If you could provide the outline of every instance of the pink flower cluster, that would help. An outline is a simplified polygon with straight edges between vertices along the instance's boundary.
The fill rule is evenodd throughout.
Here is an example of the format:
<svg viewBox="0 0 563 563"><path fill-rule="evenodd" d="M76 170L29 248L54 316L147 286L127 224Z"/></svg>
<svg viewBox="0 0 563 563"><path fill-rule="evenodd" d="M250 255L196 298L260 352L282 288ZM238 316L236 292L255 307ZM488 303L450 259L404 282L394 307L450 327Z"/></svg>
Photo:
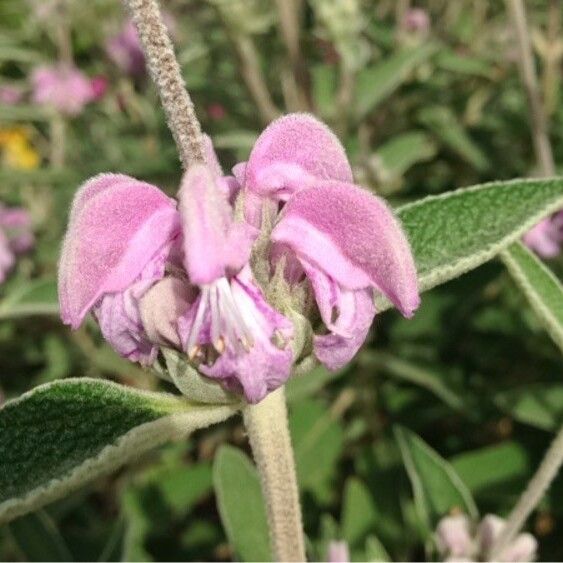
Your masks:
<svg viewBox="0 0 563 563"><path fill-rule="evenodd" d="M13 267L17 256L31 249L34 243L34 239L31 227L31 220L29 214L24 209L18 208L6 208L0 204L0 283L4 282L8 274Z"/></svg>
<svg viewBox="0 0 563 563"><path fill-rule="evenodd" d="M397 220L385 202L353 183L352 172L341 143L325 125L308 114L292 114L276 120L260 135L247 161L234 166L232 176L224 176L209 138L206 142L206 164L193 165L184 176L176 202L156 187L123 175L103 174L88 181L76 194L60 261L59 292L62 320L76 329L92 310L105 337L122 356L149 365L155 360L160 345L185 351L186 359L204 375L221 381L228 389L243 393L249 402L257 402L288 379L294 363L311 354L329 369L339 369L350 361L364 342L375 315L374 293L385 295L409 318L419 305L416 271L410 248ZM309 338L296 338L297 325L303 332L305 324L309 329Z"/></svg>
<svg viewBox="0 0 563 563"><path fill-rule="evenodd" d="M62 64L54 66L43 66L35 69L31 77L32 89L32 99L34 103L51 107L55 109L62 114L72 117L79 115L87 104L102 97L107 89L107 79L101 76L90 79L76 67Z"/></svg>
<svg viewBox="0 0 563 563"><path fill-rule="evenodd" d="M474 531L467 515L460 514L458 515L444 517L438 524L435 537L437 548L444 561L468 562L479 561L490 561L491 551L495 542L507 523L501 518L494 515L486 515ZM537 548L537 541L530 533L520 533L498 557L497 562L527 562L534 561Z"/></svg>
<svg viewBox="0 0 563 563"><path fill-rule="evenodd" d="M543 258L553 258L560 254L563 243L563 210L562 210L543 220L532 228L523 238L525 244Z"/></svg>

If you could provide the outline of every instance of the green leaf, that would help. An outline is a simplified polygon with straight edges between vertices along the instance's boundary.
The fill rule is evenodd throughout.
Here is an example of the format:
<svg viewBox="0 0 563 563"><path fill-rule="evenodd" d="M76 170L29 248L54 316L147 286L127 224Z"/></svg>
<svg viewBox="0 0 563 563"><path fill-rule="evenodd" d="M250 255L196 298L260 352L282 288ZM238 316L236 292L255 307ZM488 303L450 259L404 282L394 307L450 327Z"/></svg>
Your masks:
<svg viewBox="0 0 563 563"><path fill-rule="evenodd" d="M329 409L324 406L322 402L314 400L306 400L291 407L289 423L294 447L298 478L300 489L311 491L321 500L327 500L333 492L331 483L343 445L344 433L341 425L333 419Z"/></svg>
<svg viewBox="0 0 563 563"><path fill-rule="evenodd" d="M462 453L454 457L450 461L454 469L472 493L487 492L506 482L526 476L529 471L529 459L524 447L515 442L508 441L502 443Z"/></svg>
<svg viewBox="0 0 563 563"><path fill-rule="evenodd" d="M72 557L60 533L52 519L43 511L40 510L39 511L26 515L15 520L9 525L10 531L18 547L25 557L25 561L72 561Z"/></svg>
<svg viewBox="0 0 563 563"><path fill-rule="evenodd" d="M332 381L338 378L344 374L346 370L330 371L320 365L311 371L302 375L291 377L288 381L285 386L286 397L288 402L295 402L307 398L323 388Z"/></svg>
<svg viewBox="0 0 563 563"><path fill-rule="evenodd" d="M371 534L367 539L365 549L366 557L366 561L371 562L388 562L392 561L391 557L385 548L377 537Z"/></svg>
<svg viewBox="0 0 563 563"><path fill-rule="evenodd" d="M437 66L444 70L465 75L472 75L490 78L493 68L489 62L483 59L472 56L461 55L450 49L446 49L437 54L435 61Z"/></svg>
<svg viewBox="0 0 563 563"><path fill-rule="evenodd" d="M409 78L414 69L436 52L437 44L427 43L425 45L410 49L405 49L388 57L383 61L367 68L358 74L355 105L357 122L361 121L365 116L375 109L377 105L391 94Z"/></svg>
<svg viewBox="0 0 563 563"><path fill-rule="evenodd" d="M46 121L51 119L52 115L44 108L40 106L30 105L20 105L16 106L0 105L0 122L17 122Z"/></svg>
<svg viewBox="0 0 563 563"><path fill-rule="evenodd" d="M346 481L344 493L343 505L341 523L343 537L352 547L364 539L373 528L376 520L377 515L375 507L369 490L365 484L357 478L351 477Z"/></svg>
<svg viewBox="0 0 563 563"><path fill-rule="evenodd" d="M538 259L536 255L520 243L515 243L502 252L501 257L517 285L522 291L549 334L558 347L563 351L563 286L554 274Z"/></svg>
<svg viewBox="0 0 563 563"><path fill-rule="evenodd" d="M420 111L418 116L421 123L428 128L448 147L477 169L480 171L487 169L490 165L489 161L479 147L475 144L449 107L435 106L433 107L427 107Z"/></svg>
<svg viewBox="0 0 563 563"><path fill-rule="evenodd" d="M424 291L457 277L485 263L518 239L542 218L563 206L563 178L548 179L521 179L505 182L495 182L462 189L436 196L429 197L397 209L397 214L409 239L417 267L420 289ZM391 306L378 296L378 311Z"/></svg>
<svg viewBox="0 0 563 563"><path fill-rule="evenodd" d="M496 394L494 401L499 407L518 421L548 431L556 431L563 423L563 384L543 382L513 388Z"/></svg>
<svg viewBox="0 0 563 563"><path fill-rule="evenodd" d="M172 395L140 391L105 381L85 378L58 381L39 387L4 405L0 410L0 523L37 508L68 493L90 480L107 473L152 448L174 439L183 439L195 430L223 420L235 412L237 407L209 406L192 403Z"/></svg>
<svg viewBox="0 0 563 563"><path fill-rule="evenodd" d="M52 279L39 279L25 284L10 292L0 303L0 320L10 319L35 315L51 315L55 316L59 314L57 290L56 282Z"/></svg>
<svg viewBox="0 0 563 563"><path fill-rule="evenodd" d="M266 512L258 475L254 466L247 456L239 450L230 446L222 446L216 454L213 469L213 477L218 507L227 536L233 548L242 561L272 561Z"/></svg>
<svg viewBox="0 0 563 563"><path fill-rule="evenodd" d="M474 519L478 517L478 511L475 503L468 489L451 465L414 433L402 427L395 427L394 431L401 453L405 467L413 488L415 503L418 514L428 531L433 530L439 518L455 508L460 509Z"/></svg>
<svg viewBox="0 0 563 563"><path fill-rule="evenodd" d="M380 159L384 172L393 176L402 176L410 167L419 162L431 159L436 153L436 148L435 144L428 134L421 131L411 131L394 137L379 148L376 154Z"/></svg>

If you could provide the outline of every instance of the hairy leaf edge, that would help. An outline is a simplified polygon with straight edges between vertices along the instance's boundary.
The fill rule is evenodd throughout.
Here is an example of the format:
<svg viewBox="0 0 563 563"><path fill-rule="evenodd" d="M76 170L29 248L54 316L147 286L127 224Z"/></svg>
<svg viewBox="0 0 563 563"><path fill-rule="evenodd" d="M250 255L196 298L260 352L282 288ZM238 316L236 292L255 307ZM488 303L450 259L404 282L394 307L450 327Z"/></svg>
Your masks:
<svg viewBox="0 0 563 563"><path fill-rule="evenodd" d="M45 484L30 491L22 497L12 498L0 503L0 524L4 524L17 517L41 507L77 489L91 480L107 474L152 449L170 441L184 439L194 431L225 420L239 411L239 405L203 406L197 405L197 411L180 412L164 416L160 419L142 424L124 434L112 444L105 447L95 457L88 459L61 477L52 479ZM57 381L38 387L7 403L3 408L17 404L37 392L58 384L91 381L101 382L88 378L78 378L71 380ZM176 399L176 396L126 388L129 392L158 400ZM103 383L120 388L121 385L107 381ZM183 401L178 397L178 404Z"/></svg>

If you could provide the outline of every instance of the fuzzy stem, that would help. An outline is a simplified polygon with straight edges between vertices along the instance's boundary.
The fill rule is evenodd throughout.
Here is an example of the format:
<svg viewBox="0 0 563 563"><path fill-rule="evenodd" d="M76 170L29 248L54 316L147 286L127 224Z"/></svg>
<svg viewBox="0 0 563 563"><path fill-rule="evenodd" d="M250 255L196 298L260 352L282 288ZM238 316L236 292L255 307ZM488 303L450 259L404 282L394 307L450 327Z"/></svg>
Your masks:
<svg viewBox="0 0 563 563"><path fill-rule="evenodd" d="M305 561L305 553L302 521L294 459L289 430L284 390L282 386L256 405L250 405L244 408L243 415L255 461L260 475L262 489L267 507L271 543L275 560L280 561Z"/></svg>
<svg viewBox="0 0 563 563"><path fill-rule="evenodd" d="M551 176L555 175L555 169L552 151L547 131L547 122L540 94L529 33L526 18L525 6L523 0L506 0L507 7L515 30L519 54L518 61L521 77L528 100L535 153L543 176Z"/></svg>
<svg viewBox="0 0 563 563"><path fill-rule="evenodd" d="M205 161L205 154L203 146L201 128L195 112L193 104L185 86L181 73L157 0L123 0L128 7L139 35L150 73L159 93L169 127L175 140L183 167L187 170L191 164Z"/></svg>
<svg viewBox="0 0 563 563"><path fill-rule="evenodd" d="M528 517L535 508L549 487L556 476L563 462L563 428L561 428L552 443L541 463L536 473L529 483L527 487L509 516L506 525L494 544L491 550L489 561L493 561L498 560L498 558L518 533Z"/></svg>

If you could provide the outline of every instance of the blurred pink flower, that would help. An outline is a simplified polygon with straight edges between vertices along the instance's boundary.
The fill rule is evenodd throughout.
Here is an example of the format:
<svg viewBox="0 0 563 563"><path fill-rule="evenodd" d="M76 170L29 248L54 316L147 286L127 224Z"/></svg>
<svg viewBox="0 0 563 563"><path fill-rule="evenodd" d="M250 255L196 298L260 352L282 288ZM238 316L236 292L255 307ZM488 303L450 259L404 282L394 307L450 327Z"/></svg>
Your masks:
<svg viewBox="0 0 563 563"><path fill-rule="evenodd" d="M33 91L32 98L35 103L52 107L61 113L68 116L75 116L81 113L85 105L95 99L95 93L91 80L76 67L60 64L56 66L43 66L35 69L31 77Z"/></svg>
<svg viewBox="0 0 563 563"><path fill-rule="evenodd" d="M0 86L0 103L6 105L14 105L20 102L23 96L23 93L21 89L14 86L8 85Z"/></svg>
<svg viewBox="0 0 563 563"><path fill-rule="evenodd" d="M557 256L561 251L563 244L563 209L540 222L524 235L523 242L531 249L543 258L552 258Z"/></svg>
<svg viewBox="0 0 563 563"><path fill-rule="evenodd" d="M34 241L34 237L31 228L31 218L26 210L19 208L6 208L0 204L0 283L5 280L9 272L15 264L16 256L29 250L33 247Z"/></svg>
<svg viewBox="0 0 563 563"><path fill-rule="evenodd" d="M411 8L407 10L401 23L401 27L405 30L411 32L425 34L430 30L430 18L428 12L421 8Z"/></svg>
<svg viewBox="0 0 563 563"><path fill-rule="evenodd" d="M331 541L328 546L327 555L327 559L328 563L348 563L351 561L350 556L349 549L348 545L346 541Z"/></svg>
<svg viewBox="0 0 563 563"><path fill-rule="evenodd" d="M92 97L95 102L100 99L104 96L107 91L109 84L107 77L100 75L92 77L91 81Z"/></svg>
<svg viewBox="0 0 563 563"><path fill-rule="evenodd" d="M225 118L227 114L225 108L222 104L218 103L211 103L207 108L207 112L210 118L217 121L221 120Z"/></svg>
<svg viewBox="0 0 563 563"><path fill-rule="evenodd" d="M109 58L125 73L135 77L142 76L145 72L145 59L137 32L133 23L131 20L127 20L119 33L109 38L105 44L105 49Z"/></svg>

